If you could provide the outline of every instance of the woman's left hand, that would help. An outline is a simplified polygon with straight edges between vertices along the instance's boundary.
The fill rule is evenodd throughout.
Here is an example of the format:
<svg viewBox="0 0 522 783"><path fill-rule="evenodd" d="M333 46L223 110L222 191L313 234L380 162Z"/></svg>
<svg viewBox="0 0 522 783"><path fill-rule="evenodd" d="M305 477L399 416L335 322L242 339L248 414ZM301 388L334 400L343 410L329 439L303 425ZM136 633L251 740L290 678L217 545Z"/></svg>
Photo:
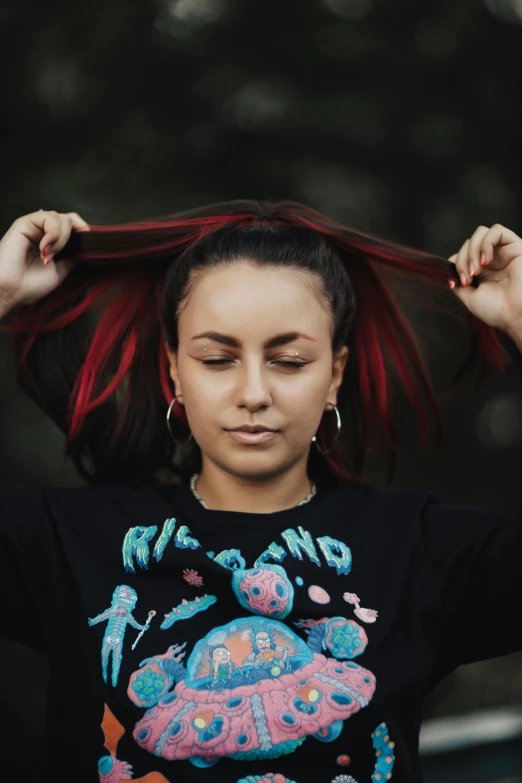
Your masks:
<svg viewBox="0 0 522 783"><path fill-rule="evenodd" d="M479 226L470 238L465 241L459 252L449 257L449 261L455 263L462 285L456 284L453 288L454 293L464 304L472 314L488 325L510 334L522 335L522 239L511 230L499 224L489 227ZM478 287L470 286L473 277L480 277Z"/></svg>

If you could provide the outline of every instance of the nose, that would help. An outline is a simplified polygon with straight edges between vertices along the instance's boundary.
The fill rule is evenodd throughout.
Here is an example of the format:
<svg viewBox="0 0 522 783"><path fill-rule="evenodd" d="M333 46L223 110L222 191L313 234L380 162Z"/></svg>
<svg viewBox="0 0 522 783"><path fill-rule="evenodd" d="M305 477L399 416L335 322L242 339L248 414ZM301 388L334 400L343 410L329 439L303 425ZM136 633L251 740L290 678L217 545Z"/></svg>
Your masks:
<svg viewBox="0 0 522 783"><path fill-rule="evenodd" d="M270 404L271 400L270 381L262 359L258 360L253 358L244 362L237 375L236 399L237 405L241 405L253 410Z"/></svg>

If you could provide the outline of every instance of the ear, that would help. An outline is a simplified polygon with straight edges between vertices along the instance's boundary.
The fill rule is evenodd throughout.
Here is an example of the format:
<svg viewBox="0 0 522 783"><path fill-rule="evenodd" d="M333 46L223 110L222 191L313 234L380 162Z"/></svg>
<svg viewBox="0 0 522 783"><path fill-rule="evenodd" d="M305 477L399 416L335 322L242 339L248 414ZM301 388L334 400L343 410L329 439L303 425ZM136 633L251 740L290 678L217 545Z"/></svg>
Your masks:
<svg viewBox="0 0 522 783"><path fill-rule="evenodd" d="M337 406L337 398L338 392L343 380L344 370L349 356L350 350L347 346L343 346L343 347L336 356L333 363L332 378L329 389L328 400Z"/></svg>
<svg viewBox="0 0 522 783"><path fill-rule="evenodd" d="M169 373L174 385L174 393L179 403L183 403L182 396L180 397L182 393L181 386L179 379L177 360L177 354L171 348L165 341L165 348L169 363L170 366Z"/></svg>

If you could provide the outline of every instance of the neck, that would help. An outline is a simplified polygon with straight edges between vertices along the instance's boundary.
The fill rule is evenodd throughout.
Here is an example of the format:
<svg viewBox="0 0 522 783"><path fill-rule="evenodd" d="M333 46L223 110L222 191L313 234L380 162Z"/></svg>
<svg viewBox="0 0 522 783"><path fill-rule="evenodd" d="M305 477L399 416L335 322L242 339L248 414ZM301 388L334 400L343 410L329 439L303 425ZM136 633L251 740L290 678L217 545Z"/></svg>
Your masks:
<svg viewBox="0 0 522 783"><path fill-rule="evenodd" d="M196 490L209 509L236 512L259 513L273 513L294 507L306 498L312 490L312 482L306 474L306 469L297 471L297 466L285 473L277 476L251 476L230 474L213 464L210 468L204 465L196 484Z"/></svg>

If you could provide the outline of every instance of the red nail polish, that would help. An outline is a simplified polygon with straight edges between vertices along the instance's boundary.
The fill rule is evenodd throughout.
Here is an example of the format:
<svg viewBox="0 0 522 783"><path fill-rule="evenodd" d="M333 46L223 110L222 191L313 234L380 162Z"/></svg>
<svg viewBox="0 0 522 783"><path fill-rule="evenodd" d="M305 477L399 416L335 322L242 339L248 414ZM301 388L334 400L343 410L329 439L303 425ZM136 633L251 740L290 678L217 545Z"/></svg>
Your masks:
<svg viewBox="0 0 522 783"><path fill-rule="evenodd" d="M45 266L46 265L54 258L54 253L52 253L46 257L43 262Z"/></svg>
<svg viewBox="0 0 522 783"><path fill-rule="evenodd" d="M448 282L449 288L453 290L455 288L455 284L456 285L454 280L449 280Z"/></svg>
<svg viewBox="0 0 522 783"><path fill-rule="evenodd" d="M51 245L47 245L49 246L44 247L42 251L43 258L44 257L51 253Z"/></svg>

